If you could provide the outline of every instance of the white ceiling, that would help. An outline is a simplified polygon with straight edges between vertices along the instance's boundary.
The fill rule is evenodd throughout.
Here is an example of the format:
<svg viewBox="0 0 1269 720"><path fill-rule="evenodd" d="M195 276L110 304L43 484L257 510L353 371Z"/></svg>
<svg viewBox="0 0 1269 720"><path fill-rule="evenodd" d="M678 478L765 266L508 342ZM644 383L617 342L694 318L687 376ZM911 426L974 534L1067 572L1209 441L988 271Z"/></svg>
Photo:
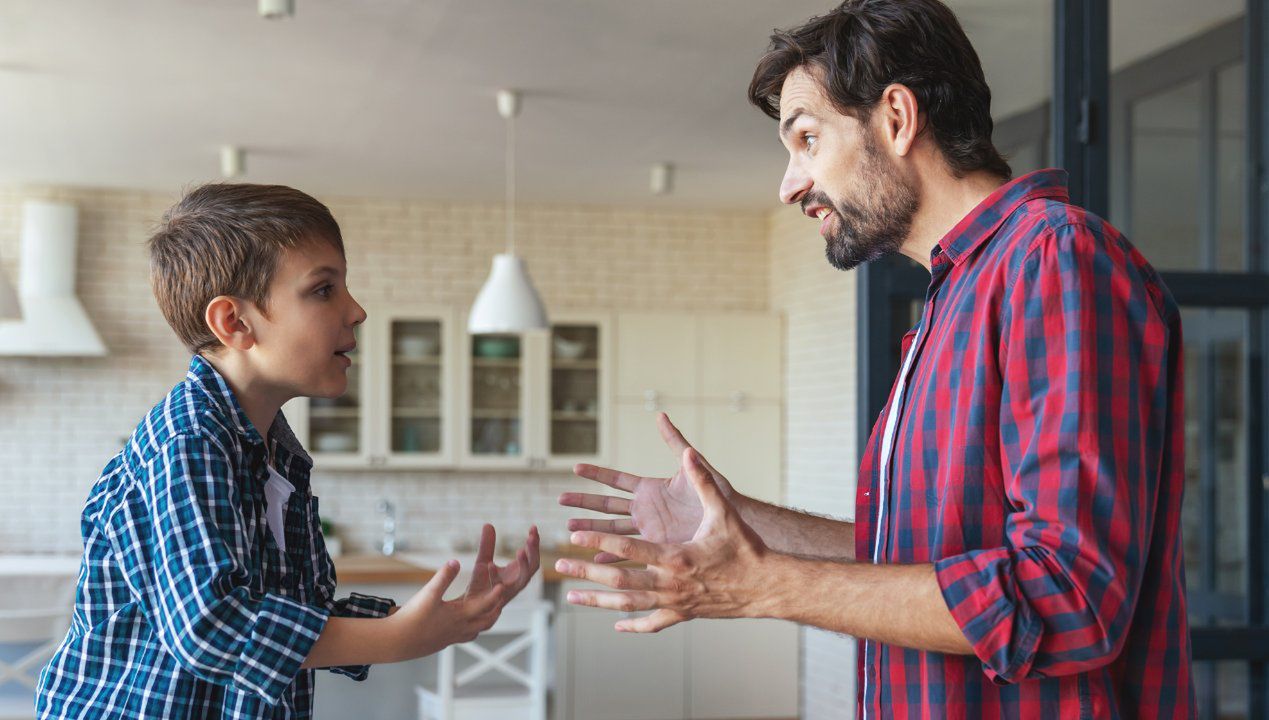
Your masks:
<svg viewBox="0 0 1269 720"><path fill-rule="evenodd" d="M270 22L259 17L253 0L3 0L0 4L0 184L63 184L154 189L173 193L188 184L217 178L219 145L238 144L248 148L246 181L288 183L315 193L501 202L504 134L492 97L500 86L523 89L524 107L517 125L520 197L531 202L763 209L773 206L784 159L773 122L748 105L745 90L772 28L791 26L834 5L827 0L298 0L295 18ZM1051 65L1051 0L951 0L985 65L998 118L1031 106L1046 97ZM1239 0L1114 0L1111 60L1117 67L1238 14ZM648 190L649 165L671 160L679 168L673 197L652 197Z"/></svg>

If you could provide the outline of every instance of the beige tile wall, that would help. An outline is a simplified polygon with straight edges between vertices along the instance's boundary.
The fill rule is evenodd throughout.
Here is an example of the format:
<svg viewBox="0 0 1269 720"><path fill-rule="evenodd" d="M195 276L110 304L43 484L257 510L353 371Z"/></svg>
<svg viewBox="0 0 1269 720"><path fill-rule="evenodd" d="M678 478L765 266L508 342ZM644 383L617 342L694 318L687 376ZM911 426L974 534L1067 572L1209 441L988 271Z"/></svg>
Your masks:
<svg viewBox="0 0 1269 720"><path fill-rule="evenodd" d="M77 287L111 353L95 359L0 358L0 552L78 551L78 518L89 486L143 414L182 378L188 358L158 312L149 289L144 242L152 226L177 196L163 193L0 187L0 263L9 278L17 278L22 199L51 198L71 200L81 208ZM764 214L595 208L519 207L520 248L550 309L763 310L768 306L767 222ZM504 245L503 216L498 206L336 198L327 200L345 233L352 291L362 300L455 304L469 303L488 273L490 257ZM438 472L382 473L320 473L314 483L326 515L337 521L351 550L364 549L379 541L381 525L374 508L381 497L397 502L400 539L416 549L441 546L449 535L474 536L483 520L516 532L535 521L559 535L568 513L554 504L558 493L577 484L566 475Z"/></svg>
<svg viewBox="0 0 1269 720"><path fill-rule="evenodd" d="M786 427L786 480L790 505L823 514L853 519L857 464L856 441L856 275L839 271L828 264L817 225L794 208L785 208L770 215L770 282L772 310L786 315L785 369ZM802 717L811 720L853 717L855 705L855 643L851 638L813 629L802 630Z"/></svg>
<svg viewBox="0 0 1269 720"><path fill-rule="evenodd" d="M520 208L520 248L550 308L707 311L771 309L786 314L787 484L792 505L849 517L853 508L855 445L854 277L829 268L814 224L790 208L766 214L542 206ZM0 552L77 552L79 545L78 519L88 487L144 412L181 378L188 358L160 316L149 290L143 240L175 194L33 187L0 187L0 269L16 280L22 199L55 198L75 202L82 211L77 286L112 354L102 359L0 359ZM490 256L503 246L503 218L498 206L327 198L346 235L352 289L362 300L461 304L470 302L487 273ZM321 473L314 480L325 514L338 522L350 549L367 549L379 540L378 499L397 502L401 540L417 549L440 546L448 536L469 537L487 519L510 533L536 521L557 537L568 513L554 505L557 494L578 484L565 475L451 472ZM806 630L803 637L803 711L806 718L839 718L853 706L853 642L833 634Z"/></svg>

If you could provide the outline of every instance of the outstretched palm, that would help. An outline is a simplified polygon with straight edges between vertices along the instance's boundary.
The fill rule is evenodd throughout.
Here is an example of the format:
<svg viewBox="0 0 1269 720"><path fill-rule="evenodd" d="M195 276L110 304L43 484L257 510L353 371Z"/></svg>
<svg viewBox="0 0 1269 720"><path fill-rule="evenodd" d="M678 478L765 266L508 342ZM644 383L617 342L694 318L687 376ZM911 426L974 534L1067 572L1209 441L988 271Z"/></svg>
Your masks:
<svg viewBox="0 0 1269 720"><path fill-rule="evenodd" d="M574 468L577 475L631 494L630 498L584 493L564 493L559 500L561 505L630 517L610 520L576 519L569 520L569 529L605 532L630 535L637 534L649 541L659 543L679 543L691 540L701 522L703 510L698 494L681 466L672 477L645 477L597 466L582 464ZM658 427L666 444L676 456L681 456L688 443L664 414L657 417ZM721 475L709 468L715 482L725 494L731 493L731 487ZM598 557L601 561L616 559L602 552Z"/></svg>

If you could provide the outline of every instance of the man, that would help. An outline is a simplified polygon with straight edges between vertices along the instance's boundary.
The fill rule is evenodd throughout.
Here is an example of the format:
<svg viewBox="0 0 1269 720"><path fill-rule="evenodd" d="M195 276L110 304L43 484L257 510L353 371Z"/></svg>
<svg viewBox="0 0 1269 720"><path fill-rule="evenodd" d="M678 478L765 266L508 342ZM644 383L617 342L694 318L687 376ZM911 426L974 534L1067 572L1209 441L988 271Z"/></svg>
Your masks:
<svg viewBox="0 0 1269 720"><path fill-rule="evenodd" d="M790 159L779 196L819 220L829 262L844 270L898 251L931 272L922 321L904 340L902 369L863 456L853 524L760 503L737 493L662 416L659 429L682 465L673 478L646 478L583 464L577 474L631 494L631 498L568 493L560 503L627 517L570 521L574 543L602 551L593 562L562 560L559 571L616 589L570 592L572 603L652 614L618 621L617 630L649 633L692 618L775 617L861 637L859 709L865 717L1183 717L1194 713L1179 524L1184 463L1180 317L1176 305L1152 268L1113 226L1068 202L1064 172L1043 171L1010 181L1011 169L991 144L990 94L977 57L952 12L937 0L849 0L828 14L775 36L750 85L750 100L775 119ZM608 564L619 557L646 564L646 569Z"/></svg>

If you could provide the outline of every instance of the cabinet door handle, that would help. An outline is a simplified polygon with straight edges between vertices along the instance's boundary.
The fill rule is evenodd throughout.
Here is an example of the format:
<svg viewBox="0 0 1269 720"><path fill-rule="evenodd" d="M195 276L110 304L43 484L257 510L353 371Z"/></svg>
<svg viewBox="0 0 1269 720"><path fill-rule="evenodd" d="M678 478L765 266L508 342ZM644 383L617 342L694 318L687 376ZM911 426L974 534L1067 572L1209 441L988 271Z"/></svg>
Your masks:
<svg viewBox="0 0 1269 720"><path fill-rule="evenodd" d="M644 406L646 411L653 412L660 410L660 394L655 390L648 389L644 393L645 402Z"/></svg>

